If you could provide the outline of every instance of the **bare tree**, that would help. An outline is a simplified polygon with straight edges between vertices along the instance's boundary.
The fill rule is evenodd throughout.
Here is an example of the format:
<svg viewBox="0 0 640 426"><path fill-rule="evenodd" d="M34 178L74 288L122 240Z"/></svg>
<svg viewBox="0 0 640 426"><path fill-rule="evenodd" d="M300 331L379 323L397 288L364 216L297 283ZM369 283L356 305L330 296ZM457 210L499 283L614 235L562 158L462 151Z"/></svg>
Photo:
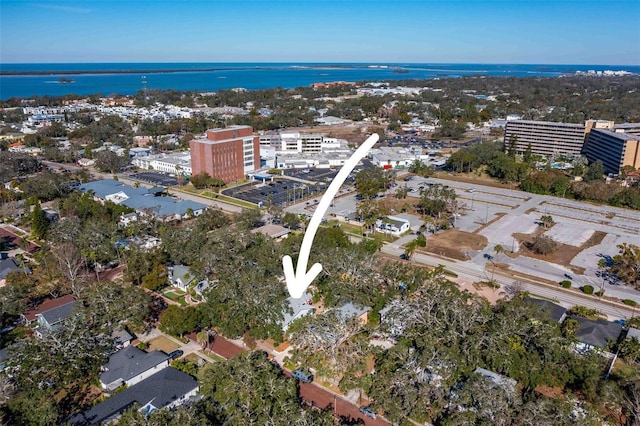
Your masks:
<svg viewBox="0 0 640 426"><path fill-rule="evenodd" d="M82 296L82 293L85 289L84 281L82 278L82 274L84 271L85 262L79 249L72 242L63 242L51 250L55 259L59 272L69 281L73 295L78 298Z"/></svg>

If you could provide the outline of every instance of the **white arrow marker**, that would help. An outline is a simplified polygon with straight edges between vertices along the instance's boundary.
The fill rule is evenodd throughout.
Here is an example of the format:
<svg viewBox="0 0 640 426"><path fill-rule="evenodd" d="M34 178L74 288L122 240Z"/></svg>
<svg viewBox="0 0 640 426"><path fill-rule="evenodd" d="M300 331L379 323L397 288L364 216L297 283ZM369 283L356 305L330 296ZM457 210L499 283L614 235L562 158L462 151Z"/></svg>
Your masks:
<svg viewBox="0 0 640 426"><path fill-rule="evenodd" d="M322 265L316 262L307 273L307 267L310 253L313 241L322 219L342 184L360 161L380 138L377 134L372 134L364 142L346 162L331 183L323 196L312 217L303 238L298 259L297 268L294 274L293 261L289 255L285 255L282 260L285 278L288 291L293 298L301 298L304 292L315 278L322 270Z"/></svg>

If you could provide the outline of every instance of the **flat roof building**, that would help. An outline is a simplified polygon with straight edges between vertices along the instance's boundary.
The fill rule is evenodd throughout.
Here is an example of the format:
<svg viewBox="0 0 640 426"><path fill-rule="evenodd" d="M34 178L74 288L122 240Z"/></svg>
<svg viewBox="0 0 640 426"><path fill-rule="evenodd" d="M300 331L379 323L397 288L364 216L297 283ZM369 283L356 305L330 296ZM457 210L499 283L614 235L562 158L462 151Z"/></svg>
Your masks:
<svg viewBox="0 0 640 426"><path fill-rule="evenodd" d="M601 160L604 166L606 174L618 174L623 166L631 166L635 168L640 168L640 134L635 134L616 132L604 129L593 129L587 137L583 152L590 162Z"/></svg>
<svg viewBox="0 0 640 426"><path fill-rule="evenodd" d="M524 153L530 145L533 154L540 155L551 156L559 154L576 156L580 155L584 143L586 126L579 124L521 120L510 120L506 122L504 139L505 149L509 149L510 145L514 142L516 152L520 154Z"/></svg>
<svg viewBox="0 0 640 426"><path fill-rule="evenodd" d="M193 139L190 143L192 174L197 175L204 172L208 173L211 177L221 179L226 183L243 179L249 173L260 167L259 154L260 150L258 137L253 135L253 129L249 126L232 126L222 129L208 129L204 137Z"/></svg>

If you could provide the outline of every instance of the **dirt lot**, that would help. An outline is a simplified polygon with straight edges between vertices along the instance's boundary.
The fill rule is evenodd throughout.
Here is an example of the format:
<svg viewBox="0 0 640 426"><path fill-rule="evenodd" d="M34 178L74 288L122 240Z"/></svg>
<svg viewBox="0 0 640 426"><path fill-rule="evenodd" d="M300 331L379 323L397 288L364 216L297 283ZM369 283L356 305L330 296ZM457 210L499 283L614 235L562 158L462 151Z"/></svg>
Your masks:
<svg viewBox="0 0 640 426"><path fill-rule="evenodd" d="M389 195L380 201L385 207L387 209L391 212L395 211L397 213L404 212L410 214L418 214L416 211L416 207L420 199L413 197L409 196L404 199L397 199L394 195Z"/></svg>
<svg viewBox="0 0 640 426"><path fill-rule="evenodd" d="M522 243L519 252L512 254L506 251L504 254L511 257L524 256L546 261L561 265L567 265L576 273L580 274L584 272L583 268L578 267L571 265L571 260L579 253L587 248L600 244L606 235L606 233L601 231L595 231L593 235L583 244L579 247L563 244L558 244L557 248L551 254L545 255L538 254L528 248L526 243L531 243L537 234L544 232L541 227L540 230L531 234L513 234L513 236L518 242Z"/></svg>
<svg viewBox="0 0 640 426"><path fill-rule="evenodd" d="M148 342L149 344L147 351L150 352L154 350L159 350L164 352L169 353L178 348L181 347L175 343L164 336L160 336Z"/></svg>
<svg viewBox="0 0 640 426"><path fill-rule="evenodd" d="M429 235L427 238L427 246L418 250L437 254L459 260L468 260L469 258L464 252L464 250L482 250L488 243L487 238L481 235L469 233L455 229L451 229L434 236Z"/></svg>

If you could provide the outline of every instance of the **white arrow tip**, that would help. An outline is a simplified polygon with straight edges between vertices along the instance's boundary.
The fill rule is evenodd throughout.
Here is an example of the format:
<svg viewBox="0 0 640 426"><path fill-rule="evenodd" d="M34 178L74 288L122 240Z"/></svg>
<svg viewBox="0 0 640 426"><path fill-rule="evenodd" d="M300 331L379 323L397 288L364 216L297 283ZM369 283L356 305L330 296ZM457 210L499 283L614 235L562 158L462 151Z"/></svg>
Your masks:
<svg viewBox="0 0 640 426"><path fill-rule="evenodd" d="M293 266L293 262L290 256L286 255L283 258L283 267L287 288L292 298L301 298L306 289L322 270L322 265L318 263L315 263L308 272L304 271L297 271L298 273L294 272Z"/></svg>

